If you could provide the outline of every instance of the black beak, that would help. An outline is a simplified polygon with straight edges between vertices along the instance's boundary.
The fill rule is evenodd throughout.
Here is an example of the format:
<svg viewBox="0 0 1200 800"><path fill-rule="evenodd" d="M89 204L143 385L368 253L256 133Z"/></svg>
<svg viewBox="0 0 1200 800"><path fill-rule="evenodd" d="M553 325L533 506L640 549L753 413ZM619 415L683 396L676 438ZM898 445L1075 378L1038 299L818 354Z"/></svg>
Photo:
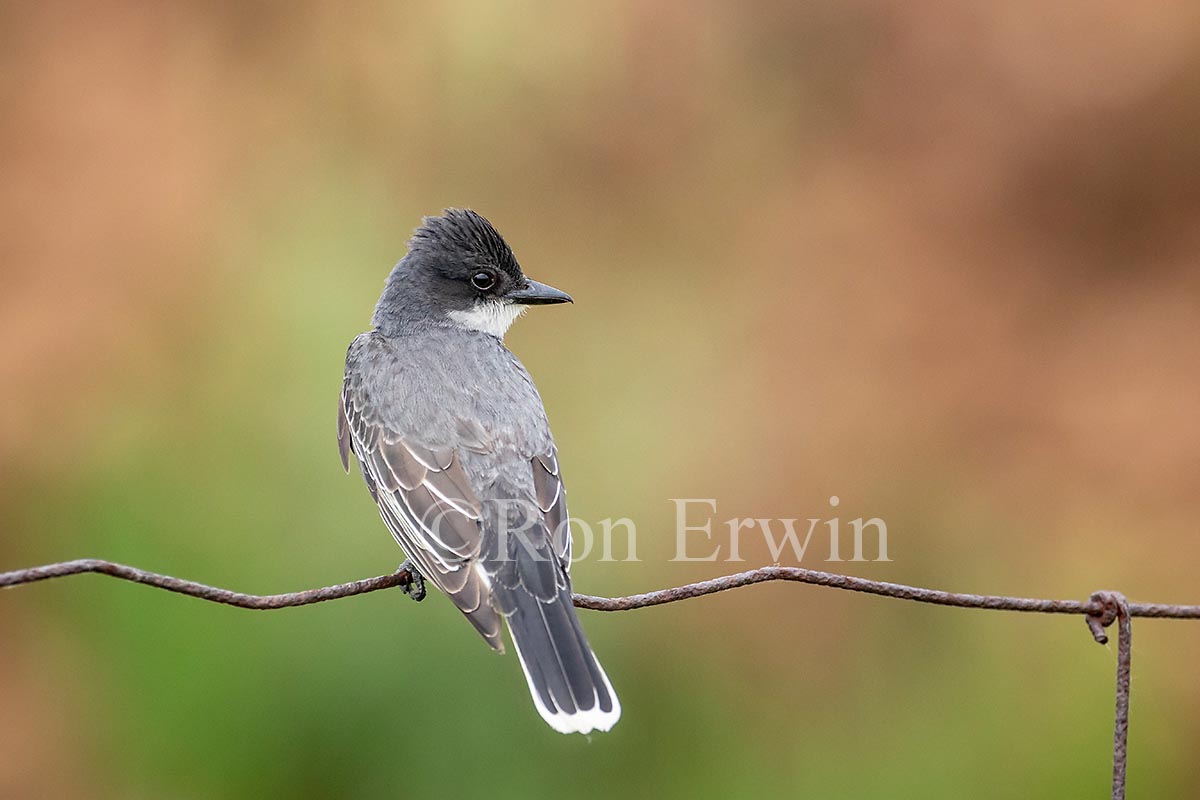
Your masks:
<svg viewBox="0 0 1200 800"><path fill-rule="evenodd" d="M572 298L567 294L550 286L531 280L527 279L522 287L507 293L507 299L516 304L523 305L537 305L567 303L573 303Z"/></svg>

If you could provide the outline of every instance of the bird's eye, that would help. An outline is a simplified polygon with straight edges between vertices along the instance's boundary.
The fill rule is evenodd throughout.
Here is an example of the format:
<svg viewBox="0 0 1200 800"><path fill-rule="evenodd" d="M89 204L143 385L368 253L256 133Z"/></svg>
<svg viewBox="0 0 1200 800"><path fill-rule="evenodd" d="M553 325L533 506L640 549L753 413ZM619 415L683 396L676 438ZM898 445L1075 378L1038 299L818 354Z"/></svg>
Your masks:
<svg viewBox="0 0 1200 800"><path fill-rule="evenodd" d="M488 271L480 271L471 276L470 282L472 286L479 291L486 291L492 288L496 282L496 276L492 273Z"/></svg>

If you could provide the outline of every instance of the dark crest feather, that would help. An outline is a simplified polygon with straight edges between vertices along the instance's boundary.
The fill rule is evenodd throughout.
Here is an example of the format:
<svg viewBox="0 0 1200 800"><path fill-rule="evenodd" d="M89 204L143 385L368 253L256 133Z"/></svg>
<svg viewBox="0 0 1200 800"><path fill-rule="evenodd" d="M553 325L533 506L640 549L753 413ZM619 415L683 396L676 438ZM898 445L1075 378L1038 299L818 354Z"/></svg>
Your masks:
<svg viewBox="0 0 1200 800"><path fill-rule="evenodd" d="M426 217L421 225L414 233L409 245L412 252L450 250L465 256L473 256L478 260L497 267L517 279L521 274L520 268L510 248L501 235L489 221L473 210L451 208L445 210L441 216Z"/></svg>

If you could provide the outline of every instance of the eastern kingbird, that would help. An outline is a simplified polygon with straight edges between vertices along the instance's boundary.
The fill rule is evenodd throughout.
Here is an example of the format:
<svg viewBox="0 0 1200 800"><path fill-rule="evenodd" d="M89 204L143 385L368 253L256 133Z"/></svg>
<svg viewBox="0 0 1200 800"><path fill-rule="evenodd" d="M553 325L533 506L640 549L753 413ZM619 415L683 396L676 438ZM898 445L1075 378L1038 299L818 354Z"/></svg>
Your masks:
<svg viewBox="0 0 1200 800"><path fill-rule="evenodd" d="M453 601L493 649L502 652L501 623L506 622L537 710L550 726L563 733L609 730L621 716L619 700L587 641L574 611L570 578L571 538L557 453L542 402L528 371L501 341L508 328L529 306L572 302L568 294L525 277L508 244L488 221L471 210L449 209L440 217L426 218L410 240L408 254L391 270L368 331L356 337L348 349L338 422L339 448L346 470L352 450L384 522L417 570Z"/></svg>

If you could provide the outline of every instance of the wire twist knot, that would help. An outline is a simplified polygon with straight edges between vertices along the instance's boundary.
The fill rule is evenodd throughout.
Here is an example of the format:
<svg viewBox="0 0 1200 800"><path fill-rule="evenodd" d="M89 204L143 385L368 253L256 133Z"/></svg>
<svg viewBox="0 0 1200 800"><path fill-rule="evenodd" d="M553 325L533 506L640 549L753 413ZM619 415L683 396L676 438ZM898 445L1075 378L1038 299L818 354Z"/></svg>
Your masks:
<svg viewBox="0 0 1200 800"><path fill-rule="evenodd" d="M1106 590L1101 590L1092 594L1090 598L1091 605L1086 620L1088 626L1096 642L1103 644L1108 644L1108 636L1104 630L1120 618L1129 618L1128 602L1124 595L1119 592Z"/></svg>

